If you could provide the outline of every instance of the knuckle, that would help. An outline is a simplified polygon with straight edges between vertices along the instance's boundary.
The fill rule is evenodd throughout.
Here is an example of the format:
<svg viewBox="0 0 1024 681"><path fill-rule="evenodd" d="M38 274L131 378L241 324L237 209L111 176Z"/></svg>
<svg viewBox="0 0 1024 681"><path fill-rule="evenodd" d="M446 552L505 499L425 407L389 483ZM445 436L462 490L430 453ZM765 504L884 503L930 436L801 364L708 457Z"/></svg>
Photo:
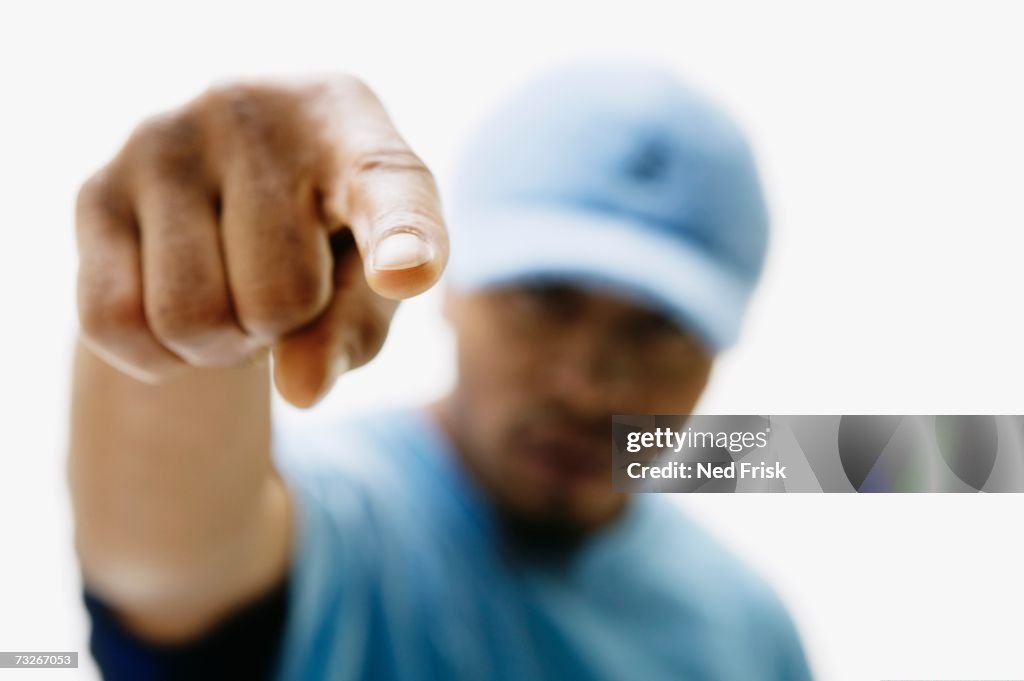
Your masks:
<svg viewBox="0 0 1024 681"><path fill-rule="evenodd" d="M408 148L400 147L377 149L355 154L349 164L348 175L354 179L363 179L375 175L396 173L400 172L421 174L432 179L432 174L422 160Z"/></svg>
<svg viewBox="0 0 1024 681"><path fill-rule="evenodd" d="M299 269L295 273L279 282L268 283L255 297L255 302L242 314L244 326L261 335L276 337L292 331L316 318L327 305L331 293L326 283L313 270Z"/></svg>
<svg viewBox="0 0 1024 681"><path fill-rule="evenodd" d="M87 178L78 189L75 202L76 229L85 229L94 223L97 217L109 217L117 214L116 183L109 168L104 168Z"/></svg>
<svg viewBox="0 0 1024 681"><path fill-rule="evenodd" d="M191 294L176 300L162 300L155 303L154 308L148 315L150 328L157 337L166 342L187 345L202 341L221 331L229 329L231 321L227 307L213 296Z"/></svg>
<svg viewBox="0 0 1024 681"><path fill-rule="evenodd" d="M137 293L125 288L110 287L103 294L87 293L81 295L78 308L81 331L86 337L99 344L109 344L125 334L134 332L146 326L141 300Z"/></svg>
<svg viewBox="0 0 1024 681"><path fill-rule="evenodd" d="M326 304L329 290L324 279L311 269L299 268L280 286L279 293L282 304L289 309L294 309L296 313L304 316L315 314L321 311Z"/></svg>
<svg viewBox="0 0 1024 681"><path fill-rule="evenodd" d="M239 80L211 86L197 101L194 106L217 122L217 129L224 134L251 142L255 140L266 141L274 137L275 130L279 135L281 122L289 119L289 103L293 100L286 88L271 83Z"/></svg>
<svg viewBox="0 0 1024 681"><path fill-rule="evenodd" d="M144 173L157 179L183 184L192 183L204 175L202 148L202 134L199 123L193 116L186 112L176 112L155 116L142 123L130 139L127 146L130 156L141 165Z"/></svg>
<svg viewBox="0 0 1024 681"><path fill-rule="evenodd" d="M141 123L133 134L135 138L145 142L175 142L179 143L195 141L198 134L197 122L187 109L173 111L154 115L148 118Z"/></svg>
<svg viewBox="0 0 1024 681"><path fill-rule="evenodd" d="M234 122L243 123L251 120L258 108L256 100L256 88L254 84L241 81L233 81L210 86L197 102L200 107L209 108L234 116Z"/></svg>
<svg viewBox="0 0 1024 681"><path fill-rule="evenodd" d="M196 104L200 106L211 106L217 108L224 106L248 106L268 93L282 89L271 80L254 78L236 78L212 83L196 100Z"/></svg>
<svg viewBox="0 0 1024 681"><path fill-rule="evenodd" d="M212 87L200 100L201 118L207 121L211 131L211 146L224 156L222 162L230 162L221 171L243 172L257 168L260 173L276 169L289 182L297 176L309 172L317 161L315 152L309 149L309 118L301 93L292 85L270 81L239 81Z"/></svg>
<svg viewBox="0 0 1024 681"><path fill-rule="evenodd" d="M104 172L100 171L87 178L81 185L78 190L75 203L76 207L76 211L80 216L84 211L92 209L101 203L101 197L109 193L107 187L108 183Z"/></svg>

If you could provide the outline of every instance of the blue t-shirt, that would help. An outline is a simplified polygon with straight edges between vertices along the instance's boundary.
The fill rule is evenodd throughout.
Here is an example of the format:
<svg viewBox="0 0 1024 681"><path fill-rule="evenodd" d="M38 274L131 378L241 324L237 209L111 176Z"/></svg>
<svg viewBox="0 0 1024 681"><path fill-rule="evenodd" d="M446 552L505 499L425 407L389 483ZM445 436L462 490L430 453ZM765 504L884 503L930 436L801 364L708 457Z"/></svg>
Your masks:
<svg viewBox="0 0 1024 681"><path fill-rule="evenodd" d="M139 640L98 596L86 591L84 600L93 624L90 648L108 681L166 681L238 678L289 681L429 681L570 680L803 681L811 677L790 618L772 592L694 524L663 494L637 495L616 523L557 561L509 549L492 508L465 474L440 431L424 412L405 409L276 434L275 458L295 496L297 514L291 569L285 581L196 640L170 647Z"/></svg>
<svg viewBox="0 0 1024 681"><path fill-rule="evenodd" d="M533 561L505 549L493 510L459 464L440 430L425 412L405 408L293 432L277 431L274 456L295 497L297 530L287 590L288 608L276 661L279 681L420 680L466 681L583 680L802 681L811 677L791 620L773 592L692 522L663 494L634 495L625 513L611 526L587 541L565 561Z"/></svg>

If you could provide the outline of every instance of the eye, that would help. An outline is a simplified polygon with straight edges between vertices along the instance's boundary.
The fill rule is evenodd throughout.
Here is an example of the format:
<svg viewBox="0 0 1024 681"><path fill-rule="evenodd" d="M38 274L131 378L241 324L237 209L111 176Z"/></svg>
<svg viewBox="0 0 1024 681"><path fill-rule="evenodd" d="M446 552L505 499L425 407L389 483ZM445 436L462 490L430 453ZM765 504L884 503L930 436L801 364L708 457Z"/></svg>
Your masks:
<svg viewBox="0 0 1024 681"><path fill-rule="evenodd" d="M510 292L511 298L520 308L537 315L554 319L564 319L576 314L582 307L582 297L579 291L572 286L556 282L544 281L535 281L518 286Z"/></svg>
<svg viewBox="0 0 1024 681"><path fill-rule="evenodd" d="M640 342L658 342L668 340L680 340L685 338L686 334L679 328L677 324L663 314L646 314L630 321L625 328L625 334L632 340Z"/></svg>

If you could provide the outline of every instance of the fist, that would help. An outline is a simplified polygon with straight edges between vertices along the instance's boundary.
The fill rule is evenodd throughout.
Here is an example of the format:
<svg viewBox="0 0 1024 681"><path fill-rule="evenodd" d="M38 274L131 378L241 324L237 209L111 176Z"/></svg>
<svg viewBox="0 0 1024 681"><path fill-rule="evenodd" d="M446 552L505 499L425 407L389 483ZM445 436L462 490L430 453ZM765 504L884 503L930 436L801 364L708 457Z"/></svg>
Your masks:
<svg viewBox="0 0 1024 681"><path fill-rule="evenodd" d="M273 351L275 383L285 399L307 407L325 394L339 374L372 359L382 344L398 300L428 289L439 277L449 254L436 187L430 172L398 135L378 99L366 85L348 75L310 81L279 83L257 82L215 86L179 110L147 120L131 136L115 158L83 184L77 199L76 231L79 254L78 307L83 341L106 362L140 380L157 383L189 370L236 366Z"/></svg>

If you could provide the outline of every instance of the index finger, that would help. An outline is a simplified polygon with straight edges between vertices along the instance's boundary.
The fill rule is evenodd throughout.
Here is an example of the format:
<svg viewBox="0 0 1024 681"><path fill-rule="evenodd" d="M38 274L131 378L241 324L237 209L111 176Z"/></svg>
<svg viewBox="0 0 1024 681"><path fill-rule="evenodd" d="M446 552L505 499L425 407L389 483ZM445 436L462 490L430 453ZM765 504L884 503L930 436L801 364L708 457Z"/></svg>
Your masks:
<svg viewBox="0 0 1024 681"><path fill-rule="evenodd" d="M350 226L363 261L364 273L371 288L382 296L398 299L415 295L432 286L441 275L448 258L448 238L442 217L437 187L431 172L401 138L380 101L366 85L356 79L345 77L334 82L325 95L324 107L320 112L330 155L323 191L323 209L332 229Z"/></svg>

